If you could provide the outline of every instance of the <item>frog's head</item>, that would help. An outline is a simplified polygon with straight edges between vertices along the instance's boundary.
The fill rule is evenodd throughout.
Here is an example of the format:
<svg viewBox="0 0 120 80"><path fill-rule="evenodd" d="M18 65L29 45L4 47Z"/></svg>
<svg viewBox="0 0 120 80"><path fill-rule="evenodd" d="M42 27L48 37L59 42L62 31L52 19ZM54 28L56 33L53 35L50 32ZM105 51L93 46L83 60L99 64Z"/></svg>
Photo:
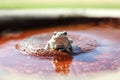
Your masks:
<svg viewBox="0 0 120 80"><path fill-rule="evenodd" d="M52 37L56 38L59 37L63 37L67 36L67 32L65 31L61 32L54 32Z"/></svg>

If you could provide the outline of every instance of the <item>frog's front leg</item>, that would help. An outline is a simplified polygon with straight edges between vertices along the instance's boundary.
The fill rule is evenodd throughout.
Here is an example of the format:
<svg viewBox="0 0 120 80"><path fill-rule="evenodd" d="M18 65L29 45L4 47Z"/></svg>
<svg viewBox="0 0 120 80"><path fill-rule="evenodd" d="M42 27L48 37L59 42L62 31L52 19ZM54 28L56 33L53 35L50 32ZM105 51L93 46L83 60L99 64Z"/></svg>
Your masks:
<svg viewBox="0 0 120 80"><path fill-rule="evenodd" d="M70 53L72 53L72 46L68 48L65 50Z"/></svg>
<svg viewBox="0 0 120 80"><path fill-rule="evenodd" d="M48 42L44 49L46 49L46 50L50 48L50 44Z"/></svg>
<svg viewBox="0 0 120 80"><path fill-rule="evenodd" d="M69 44L72 44L73 42L74 41L70 38L67 40L69 40Z"/></svg>

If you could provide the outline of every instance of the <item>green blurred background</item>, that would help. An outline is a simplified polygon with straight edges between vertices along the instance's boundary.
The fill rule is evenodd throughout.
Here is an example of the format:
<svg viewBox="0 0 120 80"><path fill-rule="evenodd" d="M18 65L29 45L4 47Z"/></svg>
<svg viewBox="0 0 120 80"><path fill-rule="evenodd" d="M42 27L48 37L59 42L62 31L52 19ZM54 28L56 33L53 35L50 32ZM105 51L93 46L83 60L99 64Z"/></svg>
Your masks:
<svg viewBox="0 0 120 80"><path fill-rule="evenodd" d="M3 9L24 9L28 8L26 9L31 8L29 9L33 8L31 9L36 8L105 8L110 9L108 8L112 9L110 8L115 9L113 8L118 9L120 9L120 0L0 0L0 8Z"/></svg>

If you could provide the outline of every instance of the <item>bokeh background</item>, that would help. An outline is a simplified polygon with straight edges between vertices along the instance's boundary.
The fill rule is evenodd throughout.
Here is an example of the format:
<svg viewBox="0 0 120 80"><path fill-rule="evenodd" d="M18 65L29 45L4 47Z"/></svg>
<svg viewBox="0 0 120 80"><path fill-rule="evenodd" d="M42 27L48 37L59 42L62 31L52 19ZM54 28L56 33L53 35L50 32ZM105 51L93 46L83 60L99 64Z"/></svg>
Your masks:
<svg viewBox="0 0 120 80"><path fill-rule="evenodd" d="M117 9L115 8L120 8L120 0L0 0L0 8L5 9L13 9L18 8L16 9L21 8L19 9L23 8L21 9L26 8L113 8Z"/></svg>

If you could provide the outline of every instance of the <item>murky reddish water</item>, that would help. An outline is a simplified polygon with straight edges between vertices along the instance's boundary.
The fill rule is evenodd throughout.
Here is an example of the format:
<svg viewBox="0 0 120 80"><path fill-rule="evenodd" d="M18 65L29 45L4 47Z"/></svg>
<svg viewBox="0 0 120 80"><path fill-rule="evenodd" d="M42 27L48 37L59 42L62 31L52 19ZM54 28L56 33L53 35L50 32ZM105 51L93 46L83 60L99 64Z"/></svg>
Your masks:
<svg viewBox="0 0 120 80"><path fill-rule="evenodd" d="M0 70L5 69L6 71L14 73L15 72L28 74L47 75L55 74L59 74L64 73L62 74L67 74L80 75L78 74L93 72L93 73L103 71L109 71L118 70L120 67L120 30L118 27L117 29L110 25L104 24L104 26L102 25L98 26L88 25L83 25L67 26L50 28L35 30L31 30L20 33L18 36L11 35L7 36L7 35L0 38ZM60 60L57 58L50 59L24 55L19 52L15 47L16 44L23 39L29 36L39 34L43 35L44 33L46 34L50 32L57 31L64 31L62 30L67 30L69 34L74 35L70 37L75 41L76 40L75 35L81 35L91 37L97 40L98 44L99 44L96 50L91 51L86 53L82 53L77 55L74 55L73 58L65 59L60 59Z"/></svg>

